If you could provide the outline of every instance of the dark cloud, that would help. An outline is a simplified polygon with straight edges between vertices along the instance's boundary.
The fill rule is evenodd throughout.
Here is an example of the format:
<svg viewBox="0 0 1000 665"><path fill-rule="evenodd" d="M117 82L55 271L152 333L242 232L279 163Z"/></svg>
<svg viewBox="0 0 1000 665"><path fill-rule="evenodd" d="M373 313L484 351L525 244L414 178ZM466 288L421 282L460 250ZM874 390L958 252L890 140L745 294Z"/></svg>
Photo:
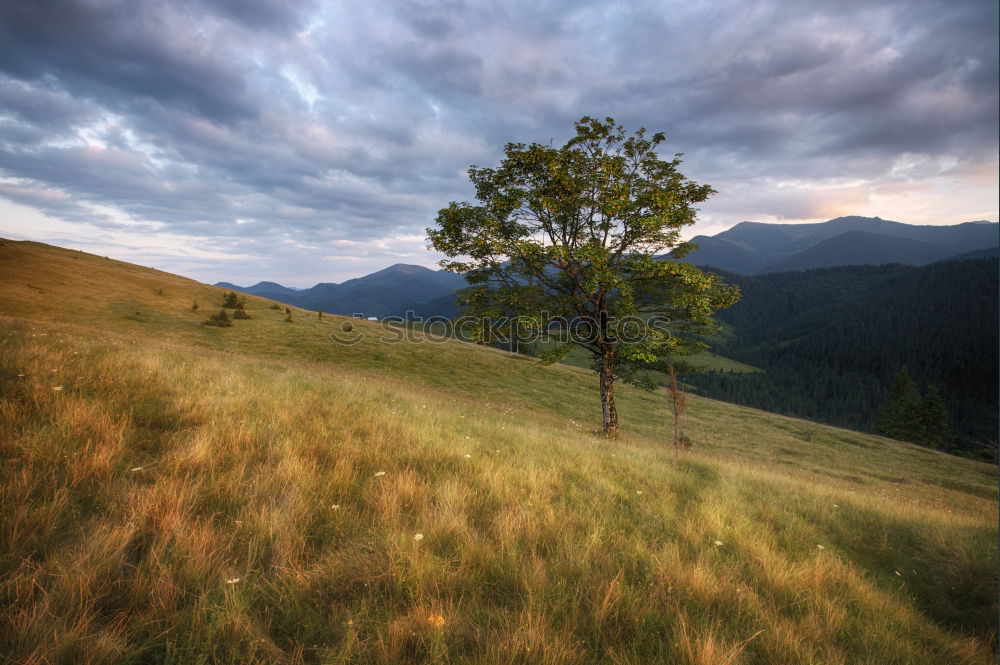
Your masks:
<svg viewBox="0 0 1000 665"><path fill-rule="evenodd" d="M578 117L611 115L627 126L667 131L667 152L685 152L685 172L723 192L705 211L731 223L753 215L794 218L833 209L837 200L863 202L875 192L920 190L915 179L995 173L997 158L997 4L991 1L849 0L842 2L580 2L482 3L457 0L322 3L281 0L35 1L0 3L0 196L62 219L108 229L140 228L266 256L327 249L341 261L376 261L378 256L423 255L422 231L449 200L469 198L466 167L496 164L506 141L564 142ZM893 210L880 210L883 217L905 217Z"/></svg>

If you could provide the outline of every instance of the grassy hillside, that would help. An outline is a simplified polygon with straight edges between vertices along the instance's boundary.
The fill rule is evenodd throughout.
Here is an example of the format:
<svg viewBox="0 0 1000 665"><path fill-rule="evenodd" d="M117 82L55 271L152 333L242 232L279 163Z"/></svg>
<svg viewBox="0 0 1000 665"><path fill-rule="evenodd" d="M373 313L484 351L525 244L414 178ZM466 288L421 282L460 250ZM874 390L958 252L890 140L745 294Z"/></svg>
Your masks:
<svg viewBox="0 0 1000 665"><path fill-rule="evenodd" d="M988 663L996 661L997 513L995 468L888 440L692 397L687 429L695 449L676 460L663 433L671 424L663 394L621 389L622 439L598 438L596 380L587 372L457 342L380 344L375 324L353 323L367 338L352 346L336 345L327 336L345 320L295 309L291 324L264 300L248 298L251 319L222 330L198 325L220 304L223 290L159 272L42 244L3 242L0 260L0 661L15 663L794 663Z"/></svg>

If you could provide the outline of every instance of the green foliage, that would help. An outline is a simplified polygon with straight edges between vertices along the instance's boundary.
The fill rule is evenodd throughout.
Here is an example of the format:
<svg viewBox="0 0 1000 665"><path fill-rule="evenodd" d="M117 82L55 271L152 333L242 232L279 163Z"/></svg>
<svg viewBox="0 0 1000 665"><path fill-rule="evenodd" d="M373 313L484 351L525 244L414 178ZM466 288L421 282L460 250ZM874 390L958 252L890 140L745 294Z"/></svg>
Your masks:
<svg viewBox="0 0 1000 665"><path fill-rule="evenodd" d="M887 400L880 413L876 431L885 436L934 448L949 449L953 448L953 439L948 425L949 417L944 401L938 389L934 386L929 387L922 397L904 365L895 378Z"/></svg>
<svg viewBox="0 0 1000 665"><path fill-rule="evenodd" d="M225 296L224 302L222 306L228 309L234 309L238 306L239 302L238 296L235 292L231 291Z"/></svg>
<svg viewBox="0 0 1000 665"><path fill-rule="evenodd" d="M292 314L290 310L286 310L286 316L284 320L284 321L289 323L293 322Z"/></svg>
<svg viewBox="0 0 1000 665"><path fill-rule="evenodd" d="M232 323L224 308L219 310L219 312L209 317L203 324L207 326L224 327L228 327L232 326Z"/></svg>
<svg viewBox="0 0 1000 665"><path fill-rule="evenodd" d="M910 375L905 364L897 374L890 389L888 398L880 413L876 426L876 432L884 436L900 440L913 441L919 436L920 427L919 414L922 400L919 392Z"/></svg>
<svg viewBox="0 0 1000 665"><path fill-rule="evenodd" d="M944 449L952 447L952 437L949 427L949 416L942 396L936 386L928 387L923 397L918 411L919 435L918 443L932 447Z"/></svg>
<svg viewBox="0 0 1000 665"><path fill-rule="evenodd" d="M233 319L239 319L244 320L251 319L251 317L245 310L244 303L240 302L235 309L233 315Z"/></svg>
<svg viewBox="0 0 1000 665"><path fill-rule="evenodd" d="M735 374L724 371L685 376L683 380L703 395L761 409L872 432L899 367L906 365L916 385L937 387L945 403L959 452L995 459L998 424L998 302L998 261L993 259L942 262L922 267L896 265L835 267L795 272L745 276L719 271L725 280L741 287L742 300L716 317L733 332L713 343L718 354L763 370L753 374Z"/></svg>
<svg viewBox="0 0 1000 665"><path fill-rule="evenodd" d="M517 316L519 327L548 332L552 318L561 318L570 330L587 320L594 334L585 340L576 334L571 341L591 353L600 376L605 433L617 432L612 386L616 379L643 384L645 375L636 370L663 365L670 356L698 353L706 344L677 332L712 334L717 328L710 314L737 301L739 290L725 285L720 278L677 260L693 248L680 239L681 230L695 222L696 206L715 192L711 187L690 182L678 170L680 154L669 160L661 159L654 150L665 138L660 132L648 138L643 128L630 137L610 118L601 121L586 117L576 123L576 136L560 148L536 144L508 143L504 159L498 168L471 167L468 172L480 205L453 202L437 214L437 228L427 229L430 245L450 258L440 264L452 272L464 273L471 286L463 295L467 314L479 317ZM669 319L670 328L651 326L636 340L626 328L653 318ZM473 332L477 341L489 341L491 329L484 323ZM547 351L546 360L555 360L566 353L558 346ZM675 260L657 258L671 251Z"/></svg>

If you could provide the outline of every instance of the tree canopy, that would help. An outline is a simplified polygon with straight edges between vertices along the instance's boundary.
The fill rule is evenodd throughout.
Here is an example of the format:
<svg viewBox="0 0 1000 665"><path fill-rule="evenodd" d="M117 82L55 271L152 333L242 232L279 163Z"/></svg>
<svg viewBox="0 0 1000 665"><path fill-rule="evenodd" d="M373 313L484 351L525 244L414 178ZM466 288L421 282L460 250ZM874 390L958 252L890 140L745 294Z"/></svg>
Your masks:
<svg viewBox="0 0 1000 665"><path fill-rule="evenodd" d="M687 179L678 170L681 154L662 160L654 149L666 139L661 132L650 136L641 128L630 137L611 117L601 121L586 116L575 124L576 135L560 148L538 144L508 143L502 163L496 168L472 166L468 172L479 204L453 202L437 214L437 226L428 230L430 245L450 258L440 264L449 271L464 273L471 286L464 294L465 313L476 317L475 334L482 340L494 333L493 323L515 316L517 329L547 335L558 329L560 343L545 358L554 362L574 343L592 353L600 380L604 432L616 435L618 424L612 389L616 379L647 385L641 369L664 368L671 357L695 353L706 347L699 337L717 331L710 314L737 301L738 290L680 260L694 246L681 241L681 230L696 221L696 204L705 201L715 190Z"/></svg>

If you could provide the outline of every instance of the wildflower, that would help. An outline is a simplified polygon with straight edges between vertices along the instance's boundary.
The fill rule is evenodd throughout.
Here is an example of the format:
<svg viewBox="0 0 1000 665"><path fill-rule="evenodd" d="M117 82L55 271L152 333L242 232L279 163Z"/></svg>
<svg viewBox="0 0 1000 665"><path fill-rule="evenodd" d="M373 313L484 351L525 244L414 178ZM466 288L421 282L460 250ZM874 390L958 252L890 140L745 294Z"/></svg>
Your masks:
<svg viewBox="0 0 1000 665"><path fill-rule="evenodd" d="M715 540L714 543L715 546L720 547L718 546L723 546L724 543L723 542L719 540Z"/></svg>
<svg viewBox="0 0 1000 665"><path fill-rule="evenodd" d="M821 550L824 550L825 548L823 545L819 544L817 544L817 548Z"/></svg>
<svg viewBox="0 0 1000 665"><path fill-rule="evenodd" d="M839 505L837 504L832 504L833 506L833 508L839 508Z"/></svg>
<svg viewBox="0 0 1000 665"><path fill-rule="evenodd" d="M898 571L894 571L896 576L901 576L901 573Z"/></svg>
<svg viewBox="0 0 1000 665"><path fill-rule="evenodd" d="M63 390L63 386L53 386L52 389L54 391L61 391Z"/></svg>
<svg viewBox="0 0 1000 665"><path fill-rule="evenodd" d="M131 472L137 472L142 470L143 468L142 466L138 466L130 469Z"/></svg>
<svg viewBox="0 0 1000 665"><path fill-rule="evenodd" d="M332 504L331 507L331 509L335 510L339 510L340 508L340 504Z"/></svg>
<svg viewBox="0 0 1000 665"><path fill-rule="evenodd" d="M375 477L378 477L386 475L386 472L382 471L379 471L374 474Z"/></svg>
<svg viewBox="0 0 1000 665"><path fill-rule="evenodd" d="M239 582L241 578L237 577L226 580L226 584L231 584L229 585L235 584Z"/></svg>
<svg viewBox="0 0 1000 665"><path fill-rule="evenodd" d="M416 533L413 538L415 541L419 541L423 539L424 537L425 536L421 533Z"/></svg>
<svg viewBox="0 0 1000 665"><path fill-rule="evenodd" d="M353 620L350 620L350 619L346 621L346 625L351 626L353 625Z"/></svg>
<svg viewBox="0 0 1000 665"><path fill-rule="evenodd" d="M641 495L644 493L640 490L637 490L636 493L637 495Z"/></svg>
<svg viewBox="0 0 1000 665"><path fill-rule="evenodd" d="M467 458L471 458L471 454L465 454L464 457Z"/></svg>
<svg viewBox="0 0 1000 665"><path fill-rule="evenodd" d="M443 616L439 614L433 614L429 616L427 620L431 627L438 629L442 628L445 624L445 620Z"/></svg>

